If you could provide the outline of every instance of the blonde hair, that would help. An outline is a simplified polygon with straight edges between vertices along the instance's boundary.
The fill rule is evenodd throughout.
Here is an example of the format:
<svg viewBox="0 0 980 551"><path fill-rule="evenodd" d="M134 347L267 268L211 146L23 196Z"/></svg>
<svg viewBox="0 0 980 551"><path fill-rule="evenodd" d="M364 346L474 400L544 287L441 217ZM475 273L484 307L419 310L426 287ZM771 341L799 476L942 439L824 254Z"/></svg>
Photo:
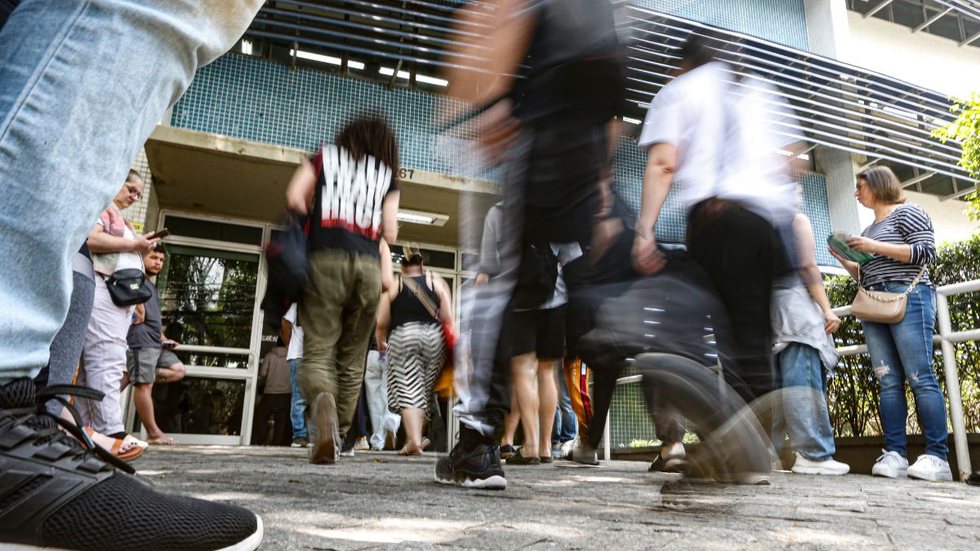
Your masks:
<svg viewBox="0 0 980 551"><path fill-rule="evenodd" d="M885 166L876 166L861 172L856 176L857 180L863 180L870 191L876 202L888 205L906 203L906 198L901 183L891 169Z"/></svg>

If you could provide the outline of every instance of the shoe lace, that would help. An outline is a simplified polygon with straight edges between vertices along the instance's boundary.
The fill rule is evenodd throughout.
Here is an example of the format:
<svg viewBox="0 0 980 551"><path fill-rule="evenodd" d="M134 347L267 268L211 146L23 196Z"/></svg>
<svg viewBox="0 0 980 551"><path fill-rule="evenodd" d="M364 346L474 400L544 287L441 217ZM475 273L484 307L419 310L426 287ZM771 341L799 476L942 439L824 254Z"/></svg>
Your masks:
<svg viewBox="0 0 980 551"><path fill-rule="evenodd" d="M876 462L889 463L896 463L900 461L899 459L900 455L896 452L884 451L876 460Z"/></svg>
<svg viewBox="0 0 980 551"><path fill-rule="evenodd" d="M80 428L83 424L77 410L63 395L99 400L105 396L102 392L79 385L51 385L37 392L34 407L11 408L2 410L5 416L11 417L15 423L24 425L34 432L33 442L35 446L42 446L51 443L60 443L68 449L64 457L71 457L79 463L91 458L96 458L129 474L136 473L133 468L93 442L85 431ZM54 400L62 404L71 415L74 423L48 411L46 405L49 400Z"/></svg>

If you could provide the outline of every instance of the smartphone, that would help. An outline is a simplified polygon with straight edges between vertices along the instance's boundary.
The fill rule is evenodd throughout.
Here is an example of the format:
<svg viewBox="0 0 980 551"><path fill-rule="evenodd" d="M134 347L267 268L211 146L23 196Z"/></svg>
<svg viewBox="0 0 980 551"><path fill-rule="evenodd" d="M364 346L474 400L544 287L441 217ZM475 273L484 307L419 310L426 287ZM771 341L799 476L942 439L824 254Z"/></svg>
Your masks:
<svg viewBox="0 0 980 551"><path fill-rule="evenodd" d="M166 228L164 228L158 231L153 232L145 236L148 239L161 239L170 235L170 231Z"/></svg>
<svg viewBox="0 0 980 551"><path fill-rule="evenodd" d="M161 346L165 349L170 350L174 349L178 345L177 341L171 340L164 340L166 341L162 341Z"/></svg>

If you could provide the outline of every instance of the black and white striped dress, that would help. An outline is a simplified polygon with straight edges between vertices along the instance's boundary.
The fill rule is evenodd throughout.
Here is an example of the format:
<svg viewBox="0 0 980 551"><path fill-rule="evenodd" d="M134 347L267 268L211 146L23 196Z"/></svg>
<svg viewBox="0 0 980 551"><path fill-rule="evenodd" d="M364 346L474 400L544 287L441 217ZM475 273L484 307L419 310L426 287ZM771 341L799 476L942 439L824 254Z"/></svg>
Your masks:
<svg viewBox="0 0 980 551"><path fill-rule="evenodd" d="M441 325L426 311L416 296L404 285L392 305L392 328L389 333L387 374L388 390L388 409L398 414L403 408L416 408L425 410L428 416L434 383L445 361L445 346ZM421 288L438 304L438 297L427 285L425 275L414 278Z"/></svg>
<svg viewBox="0 0 980 551"><path fill-rule="evenodd" d="M873 259L860 267L861 285L867 289L876 284L894 282L908 284L918 275L923 266L932 262L936 259L935 236L931 219L919 206L912 204L903 204L879 222L874 223L863 230L862 236L875 240L892 244L906 244L910 246L912 256L907 264L882 255L874 255ZM923 274L920 283L930 284L928 268Z"/></svg>

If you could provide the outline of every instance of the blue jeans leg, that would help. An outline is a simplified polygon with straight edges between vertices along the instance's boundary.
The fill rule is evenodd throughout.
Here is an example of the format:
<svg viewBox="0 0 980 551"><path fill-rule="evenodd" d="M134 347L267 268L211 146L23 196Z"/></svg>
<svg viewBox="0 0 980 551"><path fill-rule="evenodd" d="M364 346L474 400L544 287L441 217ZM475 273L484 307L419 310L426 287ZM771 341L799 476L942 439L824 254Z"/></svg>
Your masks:
<svg viewBox="0 0 980 551"><path fill-rule="evenodd" d="M558 394L559 399L553 430L553 444L560 444L575 439L577 434L577 417L572 407L570 398L564 378L562 369L556 369Z"/></svg>
<svg viewBox="0 0 980 551"><path fill-rule="evenodd" d="M831 459L836 451L825 395L824 369L818 350L800 343L791 343L778 355L783 387L783 402L782 415L783 425L793 444L794 450L807 459L818 461Z"/></svg>
<svg viewBox="0 0 980 551"><path fill-rule="evenodd" d="M290 366L291 386L292 390L291 395L290 417L292 426L293 439L304 438L308 438L305 416L307 405L306 401L303 399L302 394L296 383L296 374L302 360L300 359L287 360Z"/></svg>
<svg viewBox="0 0 980 551"><path fill-rule="evenodd" d="M933 346L932 342L935 320L935 293L931 287L920 283L909 295L904 319L896 324L863 323L875 375L880 385L880 408L887 450L907 455L906 434L907 405L905 387L907 381L915 398L918 416L926 442L926 453L946 459L948 438L945 401L932 366ZM908 285L886 284L880 290L903 292Z"/></svg>
<svg viewBox="0 0 980 551"><path fill-rule="evenodd" d="M211 2L159 0L21 0L0 32L0 201L0 257L8 268L0 273L0 380L33 375L48 362L49 346L66 317L71 290L71 259L124 180L131 162L167 108L188 86L197 68L229 48L240 36L262 2ZM47 231L38 227L38 215L44 218Z"/></svg>

